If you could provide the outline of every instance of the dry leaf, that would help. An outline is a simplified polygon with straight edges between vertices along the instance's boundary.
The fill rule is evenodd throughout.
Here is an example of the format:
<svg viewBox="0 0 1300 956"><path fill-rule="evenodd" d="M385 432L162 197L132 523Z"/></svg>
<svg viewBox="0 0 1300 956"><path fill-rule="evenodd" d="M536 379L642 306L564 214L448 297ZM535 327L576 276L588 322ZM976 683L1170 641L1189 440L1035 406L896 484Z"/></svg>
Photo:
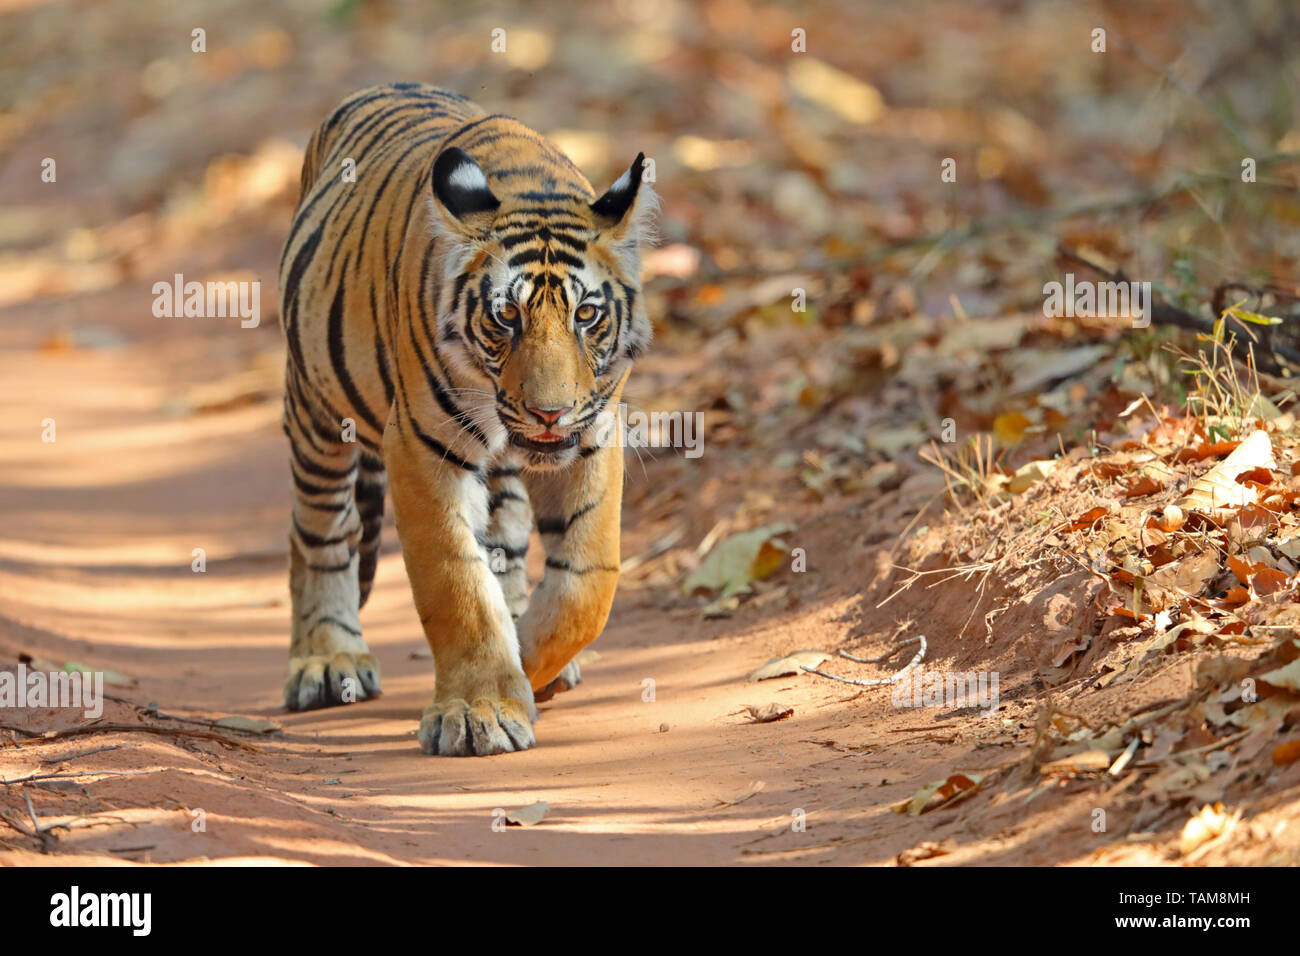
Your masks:
<svg viewBox="0 0 1300 956"><path fill-rule="evenodd" d="M1025 430L1031 426L1032 422L1026 417L1019 413L1009 413L997 416L993 424L993 436L999 444L1006 446L1016 445L1023 440Z"/></svg>
<svg viewBox="0 0 1300 956"><path fill-rule="evenodd" d="M976 791L982 779L979 775L955 772L945 780L932 783L919 789L912 798L893 807L893 811L901 813L905 812L913 816L935 809Z"/></svg>
<svg viewBox="0 0 1300 956"><path fill-rule="evenodd" d="M1264 431L1254 431L1225 459L1194 482L1186 495L1176 502L1177 506L1184 509L1207 511L1249 504L1255 500L1256 492L1251 488L1236 481L1238 476L1258 468L1276 469L1270 438Z"/></svg>
<svg viewBox="0 0 1300 956"><path fill-rule="evenodd" d="M789 524L773 524L735 535L716 545L685 583L682 589L688 594L700 589L720 591L723 598L747 591L751 581L764 579L774 573L784 561L786 554L784 544L777 539L778 535L794 530Z"/></svg>
<svg viewBox="0 0 1300 956"><path fill-rule="evenodd" d="M68 674L80 673L84 675L102 674L104 683L113 686L131 686L135 684L136 679L115 670L95 668L73 661L64 664L61 670Z"/></svg>
<svg viewBox="0 0 1300 956"><path fill-rule="evenodd" d="M1235 824L1237 818L1226 813L1221 803L1216 803L1212 806L1208 804L1203 806L1197 815L1188 820L1183 829L1180 839L1180 853L1185 856L1210 840L1230 831Z"/></svg>
<svg viewBox="0 0 1300 956"><path fill-rule="evenodd" d="M780 658L773 658L749 675L748 681L756 681L801 674L803 667L816 667L831 657L828 653L816 650L799 650Z"/></svg>
<svg viewBox="0 0 1300 956"><path fill-rule="evenodd" d="M1300 740L1294 740L1277 746L1272 753L1272 763L1276 766L1285 766L1300 760Z"/></svg>
<svg viewBox="0 0 1300 956"><path fill-rule="evenodd" d="M540 822L549 810L549 804L545 801L538 801L534 803L510 812L505 815L505 821L508 826L533 826Z"/></svg>
<svg viewBox="0 0 1300 956"><path fill-rule="evenodd" d="M759 779L751 783L748 789L729 800L718 800L717 807L727 807L736 805L750 799L765 788L765 783Z"/></svg>
<svg viewBox="0 0 1300 956"><path fill-rule="evenodd" d="M1053 530L1060 532L1067 532L1081 530L1089 528L1097 521L1109 514L1107 507L1102 506L1091 509L1072 521Z"/></svg>
<svg viewBox="0 0 1300 956"><path fill-rule="evenodd" d="M222 717L215 721L215 726L255 733L272 733L282 730L282 726L272 720L251 718L243 716L234 715Z"/></svg>
<svg viewBox="0 0 1300 956"><path fill-rule="evenodd" d="M1095 773L1109 770L1113 758L1104 750L1092 749L1054 760L1044 764L1040 768L1040 773L1045 774L1070 773Z"/></svg>
<svg viewBox="0 0 1300 956"><path fill-rule="evenodd" d="M1047 477L1060 466L1061 462L1053 460L1039 460L1029 462L1017 469L1007 485L1007 489L1014 494L1022 493Z"/></svg>
<svg viewBox="0 0 1300 956"><path fill-rule="evenodd" d="M896 859L899 866L910 866L920 861L937 857L950 853L954 844L951 839L940 842L932 841L925 841L914 847L900 853Z"/></svg>
<svg viewBox="0 0 1300 956"><path fill-rule="evenodd" d="M1124 498L1140 497L1156 493L1164 488L1164 484L1148 475L1138 477L1124 488Z"/></svg>
<svg viewBox="0 0 1300 956"><path fill-rule="evenodd" d="M1284 666L1259 675L1259 679L1275 687L1295 693L1300 694L1300 657Z"/></svg>
<svg viewBox="0 0 1300 956"><path fill-rule="evenodd" d="M1156 526L1161 530L1167 533L1171 533L1181 528L1186 520L1185 513L1177 506L1172 504L1165 507L1160 518L1156 520Z"/></svg>
<svg viewBox="0 0 1300 956"><path fill-rule="evenodd" d="M1252 578L1252 587L1257 595L1266 595L1275 593L1284 589L1289 585L1290 579L1287 574L1277 569L1265 567L1258 570Z"/></svg>
<svg viewBox="0 0 1300 956"><path fill-rule="evenodd" d="M786 707L773 702L762 706L754 705L745 705L753 723L764 723L778 721L790 717L794 712L793 707Z"/></svg>

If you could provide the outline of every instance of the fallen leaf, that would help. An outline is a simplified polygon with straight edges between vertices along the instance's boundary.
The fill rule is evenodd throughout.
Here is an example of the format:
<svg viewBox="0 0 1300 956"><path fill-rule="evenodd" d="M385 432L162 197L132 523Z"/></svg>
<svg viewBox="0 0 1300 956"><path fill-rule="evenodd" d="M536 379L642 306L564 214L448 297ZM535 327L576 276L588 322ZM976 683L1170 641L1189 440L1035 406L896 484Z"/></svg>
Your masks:
<svg viewBox="0 0 1300 956"><path fill-rule="evenodd" d="M1057 759L1044 764L1040 766L1040 773L1045 774L1070 773L1095 773L1109 770L1112 763L1112 757L1104 750L1092 749Z"/></svg>
<svg viewBox="0 0 1300 956"><path fill-rule="evenodd" d="M280 724L268 719L260 719L234 715L219 718L214 722L215 726L254 733L271 733L283 730Z"/></svg>
<svg viewBox="0 0 1300 956"><path fill-rule="evenodd" d="M935 782L919 789L913 797L893 807L894 812L905 813L916 816L952 802L960 797L977 791L982 778L978 775L955 772L945 780Z"/></svg>
<svg viewBox="0 0 1300 956"><path fill-rule="evenodd" d="M1252 587L1257 595L1266 595L1275 593L1284 589L1289 585L1290 579L1287 574L1277 569L1265 567L1257 571L1252 579Z"/></svg>
<svg viewBox="0 0 1300 956"><path fill-rule="evenodd" d="M1160 518L1156 520L1156 526L1161 530L1167 533L1171 533L1181 528L1186 522L1185 513L1177 506L1172 504L1165 507Z"/></svg>
<svg viewBox="0 0 1300 956"><path fill-rule="evenodd" d="M765 788L765 783L759 779L751 783L748 789L729 800L719 800L716 806L723 807L734 806L751 798L760 792Z"/></svg>
<svg viewBox="0 0 1300 956"><path fill-rule="evenodd" d="M993 424L993 436L999 444L1006 446L1016 445L1022 441L1026 430L1033 424L1025 415L1013 412L997 416Z"/></svg>
<svg viewBox="0 0 1300 956"><path fill-rule="evenodd" d="M1296 536L1279 542L1275 545L1278 550L1287 557L1293 560L1300 560L1300 536ZM1300 466L1300 461L1296 463Z"/></svg>
<svg viewBox="0 0 1300 956"><path fill-rule="evenodd" d="M1238 476L1258 468L1276 468L1270 439L1264 431L1254 431L1228 457L1193 482L1187 493L1175 503L1179 508L1205 511L1249 504L1255 500L1256 492L1251 488L1236 481Z"/></svg>
<svg viewBox="0 0 1300 956"><path fill-rule="evenodd" d="M1180 839L1180 853L1185 856L1210 840L1230 831L1236 822L1236 817L1227 814L1220 802L1213 805L1205 804L1197 815L1188 820L1183 829Z"/></svg>
<svg viewBox="0 0 1300 956"><path fill-rule="evenodd" d="M71 674L80 673L84 675L102 674L104 683L113 686L133 686L136 679L115 670L95 668L73 661L65 663L61 669L63 672Z"/></svg>
<svg viewBox="0 0 1300 956"><path fill-rule="evenodd" d="M1227 565L1242 585L1249 585L1253 567L1250 563L1239 556L1234 555L1227 558Z"/></svg>
<svg viewBox="0 0 1300 956"><path fill-rule="evenodd" d="M1102 506L1091 509L1072 521L1053 530L1060 532L1067 532L1081 530L1089 528L1097 521L1109 514L1107 507Z"/></svg>
<svg viewBox="0 0 1300 956"><path fill-rule="evenodd" d="M780 567L786 556L785 546L776 536L794 530L789 524L773 524L735 535L716 545L682 587L687 594L700 590L719 590L723 598L747 591L751 581L767 578Z"/></svg>
<svg viewBox="0 0 1300 956"><path fill-rule="evenodd" d="M1171 799L1183 795L1203 784L1212 775L1207 765L1199 761L1194 761L1190 763L1175 765L1145 782L1143 792L1165 799Z"/></svg>
<svg viewBox="0 0 1300 956"><path fill-rule="evenodd" d="M733 594L726 596L722 596L706 605L701 610L702 616L707 619L717 619L730 617L739 606L740 600L738 595Z"/></svg>
<svg viewBox="0 0 1300 956"><path fill-rule="evenodd" d="M910 866L919 861L935 858L950 853L954 844L950 839L941 842L931 841L924 841L916 846L901 852L896 859L899 866Z"/></svg>
<svg viewBox="0 0 1300 956"><path fill-rule="evenodd" d="M1295 693L1300 694L1300 657L1284 666L1259 675L1259 679L1275 687Z"/></svg>
<svg viewBox="0 0 1300 956"><path fill-rule="evenodd" d="M803 667L816 667L831 657L828 653L817 650L800 650L785 656L771 659L748 676L748 681L756 681L801 674Z"/></svg>
<svg viewBox="0 0 1300 956"><path fill-rule="evenodd" d="M1161 482L1150 476L1140 476L1124 487L1124 498L1130 498L1146 496L1162 490L1164 486Z"/></svg>
<svg viewBox="0 0 1300 956"><path fill-rule="evenodd" d="M1017 469L1007 486L1008 490L1014 494L1020 494L1047 477L1060 466L1061 462L1053 460L1039 460L1029 462Z"/></svg>
<svg viewBox="0 0 1300 956"><path fill-rule="evenodd" d="M1277 746L1272 753L1272 763L1276 766L1285 766L1300 760L1300 740L1294 740Z"/></svg>
<svg viewBox="0 0 1300 956"><path fill-rule="evenodd" d="M545 816L549 809L549 804L545 801L537 801L537 802L507 813L505 819L507 826L533 826L540 822Z"/></svg>
<svg viewBox="0 0 1300 956"><path fill-rule="evenodd" d="M769 703L763 706L751 705L745 705L753 723L764 723L778 721L790 717L794 712L793 708L774 703Z"/></svg>
<svg viewBox="0 0 1300 956"><path fill-rule="evenodd" d="M1182 594L1193 596L1199 595L1206 585L1219 573L1220 567L1218 555L1215 551L1208 549L1184 558L1175 565L1168 565L1147 577L1148 584L1159 587L1169 586Z"/></svg>

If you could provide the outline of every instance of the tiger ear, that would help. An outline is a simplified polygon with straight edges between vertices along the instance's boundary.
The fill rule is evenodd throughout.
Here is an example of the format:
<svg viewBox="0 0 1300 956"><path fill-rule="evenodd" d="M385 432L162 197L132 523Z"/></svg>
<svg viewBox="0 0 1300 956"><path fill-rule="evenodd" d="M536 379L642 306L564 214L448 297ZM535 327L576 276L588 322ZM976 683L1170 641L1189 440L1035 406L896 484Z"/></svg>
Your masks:
<svg viewBox="0 0 1300 956"><path fill-rule="evenodd" d="M616 239L626 239L635 243L646 239L657 201L652 188L642 183L645 163L644 153L639 153L634 162L602 196L591 204L590 208L603 228L612 231Z"/></svg>
<svg viewBox="0 0 1300 956"><path fill-rule="evenodd" d="M460 147L451 147L442 151L435 161L432 173L432 189L437 201L447 213L472 231L485 231L490 225L500 203L489 187L486 176L479 165Z"/></svg>

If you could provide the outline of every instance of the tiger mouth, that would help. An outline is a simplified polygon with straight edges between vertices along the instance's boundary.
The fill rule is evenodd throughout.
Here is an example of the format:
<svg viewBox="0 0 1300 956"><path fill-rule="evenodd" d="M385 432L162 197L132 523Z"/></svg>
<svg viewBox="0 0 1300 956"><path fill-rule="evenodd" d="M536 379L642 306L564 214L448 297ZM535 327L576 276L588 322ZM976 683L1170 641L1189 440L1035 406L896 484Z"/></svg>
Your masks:
<svg viewBox="0 0 1300 956"><path fill-rule="evenodd" d="M580 437L579 433L574 432L565 437L561 437L551 440L544 440L531 439L517 433L512 432L509 439L511 444L531 451L546 454L554 454L574 447L578 444Z"/></svg>

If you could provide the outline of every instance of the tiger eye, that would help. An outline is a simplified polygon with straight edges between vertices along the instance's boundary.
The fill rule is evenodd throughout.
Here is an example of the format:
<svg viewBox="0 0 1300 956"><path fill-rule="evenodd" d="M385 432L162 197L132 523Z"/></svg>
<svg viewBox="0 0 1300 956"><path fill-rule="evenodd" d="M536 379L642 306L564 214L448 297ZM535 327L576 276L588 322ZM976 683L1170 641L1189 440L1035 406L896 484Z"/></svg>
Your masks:
<svg viewBox="0 0 1300 956"><path fill-rule="evenodd" d="M598 311L595 305L589 303L581 305L577 310L576 316L579 321L588 322L594 320Z"/></svg>
<svg viewBox="0 0 1300 956"><path fill-rule="evenodd" d="M519 310L514 304L506 303L501 306L497 312L498 317L503 320L509 322L513 322L519 318Z"/></svg>

